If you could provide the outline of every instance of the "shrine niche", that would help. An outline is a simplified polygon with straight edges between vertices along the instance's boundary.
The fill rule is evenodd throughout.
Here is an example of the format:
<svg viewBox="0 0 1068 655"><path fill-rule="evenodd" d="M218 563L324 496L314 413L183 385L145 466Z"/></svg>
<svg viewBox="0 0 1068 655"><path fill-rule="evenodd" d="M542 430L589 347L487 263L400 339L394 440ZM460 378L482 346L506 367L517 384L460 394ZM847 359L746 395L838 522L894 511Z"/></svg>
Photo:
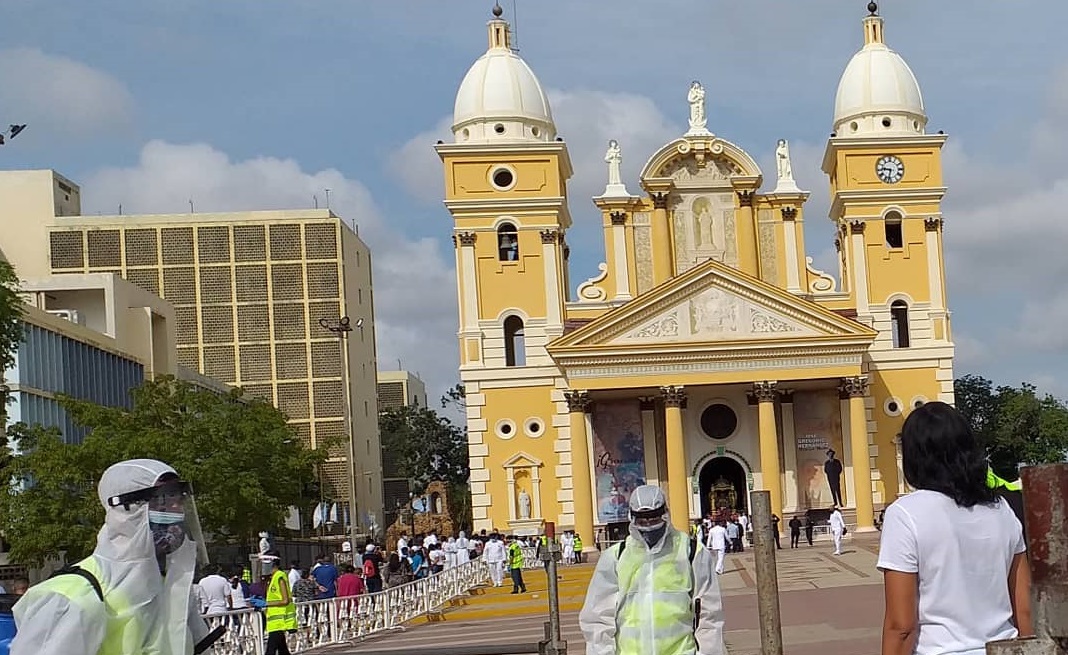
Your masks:
<svg viewBox="0 0 1068 655"><path fill-rule="evenodd" d="M540 470L544 465L542 461L524 452L518 452L503 464L506 476L509 518L508 525L513 533L519 535L533 535L540 534L543 522L541 503L541 477Z"/></svg>
<svg viewBox="0 0 1068 655"><path fill-rule="evenodd" d="M713 483L708 500L710 506L716 511L728 510L729 511L737 509L737 505L738 493L734 483L721 476Z"/></svg>
<svg viewBox="0 0 1068 655"><path fill-rule="evenodd" d="M425 492L414 499L425 510L419 511L409 505L398 512L396 521L386 529L386 547L389 552L395 550L398 538L404 533L410 537L419 534L427 534L433 530L441 537L452 536L456 529L455 523L449 512L449 495L447 482L433 481L427 485Z"/></svg>

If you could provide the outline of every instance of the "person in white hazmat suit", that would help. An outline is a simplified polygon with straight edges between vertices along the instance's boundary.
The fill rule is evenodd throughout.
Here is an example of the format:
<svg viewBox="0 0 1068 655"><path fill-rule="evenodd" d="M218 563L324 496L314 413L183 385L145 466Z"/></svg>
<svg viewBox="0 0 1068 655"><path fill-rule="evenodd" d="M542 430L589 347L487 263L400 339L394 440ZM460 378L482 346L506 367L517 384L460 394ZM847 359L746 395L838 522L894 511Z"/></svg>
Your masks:
<svg viewBox="0 0 1068 655"><path fill-rule="evenodd" d="M723 637L724 618L721 597L711 555L697 540L671 526L665 495L658 486L644 485L635 489L630 496L630 535L625 541L603 552L595 569L578 622L587 642L586 655L726 655Z"/></svg>
<svg viewBox="0 0 1068 655"><path fill-rule="evenodd" d="M106 511L105 523L98 534L96 548L90 556L29 590L13 609L17 634L11 646L11 655L187 655L210 644L208 624L198 615L192 596L193 577L198 562L208 562L190 485L180 480L173 468L157 460L137 459L117 463L106 470L99 481L98 495Z"/></svg>

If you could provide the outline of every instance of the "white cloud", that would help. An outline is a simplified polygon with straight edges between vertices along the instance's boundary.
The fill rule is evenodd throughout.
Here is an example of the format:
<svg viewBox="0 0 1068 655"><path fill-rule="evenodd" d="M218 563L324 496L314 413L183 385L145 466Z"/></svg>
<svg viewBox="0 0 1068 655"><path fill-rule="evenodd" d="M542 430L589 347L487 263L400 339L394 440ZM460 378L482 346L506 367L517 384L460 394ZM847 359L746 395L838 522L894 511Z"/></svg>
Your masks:
<svg viewBox="0 0 1068 655"><path fill-rule="evenodd" d="M61 135L84 137L102 130L109 131L121 128L128 124L132 113L133 101L124 84L114 77L77 61L31 48L18 48L0 51L0 106L4 110L3 123L28 123L36 131L57 133Z"/></svg>
<svg viewBox="0 0 1068 655"><path fill-rule="evenodd" d="M191 198L197 212L305 208L313 206L313 194L318 196L321 207L325 201L324 189L330 189L331 209L355 225L372 250L378 359L383 368L393 368L397 359L422 373L432 396L455 383L457 369L455 278L452 266L442 255L439 242L430 239L410 240L395 232L383 221L366 186L333 169L306 173L295 160L264 157L236 162L207 144L178 145L155 140L144 146L139 162L130 168L105 168L89 176L84 187L86 213L114 213L120 203L125 213L188 213Z"/></svg>

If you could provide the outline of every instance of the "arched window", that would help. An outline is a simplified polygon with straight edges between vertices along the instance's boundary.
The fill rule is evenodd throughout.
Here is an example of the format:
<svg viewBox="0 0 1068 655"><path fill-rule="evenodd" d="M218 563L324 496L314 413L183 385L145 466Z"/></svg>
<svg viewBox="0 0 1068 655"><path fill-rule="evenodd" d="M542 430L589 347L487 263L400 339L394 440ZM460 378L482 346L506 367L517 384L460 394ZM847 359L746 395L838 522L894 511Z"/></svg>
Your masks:
<svg viewBox="0 0 1068 655"><path fill-rule="evenodd" d="M502 223L497 230L498 239L499 261L518 261L519 250L518 243L518 236L515 226L509 223Z"/></svg>
<svg viewBox="0 0 1068 655"><path fill-rule="evenodd" d="M909 330L908 307L907 303L901 300L896 300L891 305L891 320L892 340L894 348L905 348L909 347Z"/></svg>
<svg viewBox="0 0 1068 655"><path fill-rule="evenodd" d="M903 248L903 234L902 217L900 213L893 211L886 214L884 218L884 224L885 244L888 249L898 249Z"/></svg>
<svg viewBox="0 0 1068 655"><path fill-rule="evenodd" d="M505 350L506 366L525 366L525 346L524 325L522 319L513 315L505 319L504 324Z"/></svg>

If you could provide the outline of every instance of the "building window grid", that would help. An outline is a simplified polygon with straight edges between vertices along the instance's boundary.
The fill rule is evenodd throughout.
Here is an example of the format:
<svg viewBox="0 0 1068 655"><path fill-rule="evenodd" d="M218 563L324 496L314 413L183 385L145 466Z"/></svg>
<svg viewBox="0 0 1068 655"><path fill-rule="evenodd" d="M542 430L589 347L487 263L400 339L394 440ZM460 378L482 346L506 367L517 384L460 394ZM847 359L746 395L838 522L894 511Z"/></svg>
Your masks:
<svg viewBox="0 0 1068 655"><path fill-rule="evenodd" d="M318 361L326 352L317 347L333 340L312 338L319 318L326 314L325 310L335 302L339 314L342 301L339 253L341 236L336 223L322 224L298 223L275 226L227 226L231 242L227 260L216 256L217 263L229 263L231 277L231 303L233 307L235 331L233 339L235 345L277 344L286 340L277 338L274 311L267 311L267 331L263 338L250 334L250 340L242 339L238 307L262 307L264 299L269 303L270 289L258 303L252 294L241 294L241 284L236 279L241 262L250 262L249 269L260 268L266 274L273 266L275 260L304 262L298 269L282 269L293 280L299 274L305 291L303 302L286 304L303 305L303 321L285 321L290 325L283 332L294 334L303 330L303 335L288 338L307 345L309 376L303 380L308 386L307 406L310 411L314 404L314 389L310 383L314 381L340 381L340 354L337 368ZM187 330L178 343L196 347L182 348L178 352L196 356L197 368L204 371L199 358L203 352L203 329L197 309L201 287L198 268L189 271L188 264L203 263L197 249L202 240L199 233L205 226L173 228L138 229L139 233L154 232L153 246L157 256L156 265L152 266L147 258L126 261L127 248L123 248L120 274L126 274L128 263L141 273L140 280L148 282L155 276L156 287L153 291L166 297L173 305L192 309L193 335ZM85 270L87 262L86 231L77 231L80 246L81 269ZM235 379L240 371L240 350L235 350ZM281 391L276 384L258 386L271 388L281 403ZM317 235L310 246L308 237L322 227L322 241ZM309 266L315 259L330 262L330 266ZM357 250L355 254L356 266L362 266L362 253ZM334 247L330 248L328 232L334 235ZM270 242L268 236L272 233L280 235ZM277 372L271 372L272 380L278 380ZM309 281L314 281L315 289L308 288ZM67 245L76 239L67 236ZM338 289L334 295L334 275ZM311 296L318 302L308 303ZM362 304L362 288L358 300ZM123 234L122 243L129 243ZM287 398L290 403L299 399ZM68 260L76 258L68 253ZM273 370L275 361L270 357ZM215 237L220 239L221 231Z"/></svg>

